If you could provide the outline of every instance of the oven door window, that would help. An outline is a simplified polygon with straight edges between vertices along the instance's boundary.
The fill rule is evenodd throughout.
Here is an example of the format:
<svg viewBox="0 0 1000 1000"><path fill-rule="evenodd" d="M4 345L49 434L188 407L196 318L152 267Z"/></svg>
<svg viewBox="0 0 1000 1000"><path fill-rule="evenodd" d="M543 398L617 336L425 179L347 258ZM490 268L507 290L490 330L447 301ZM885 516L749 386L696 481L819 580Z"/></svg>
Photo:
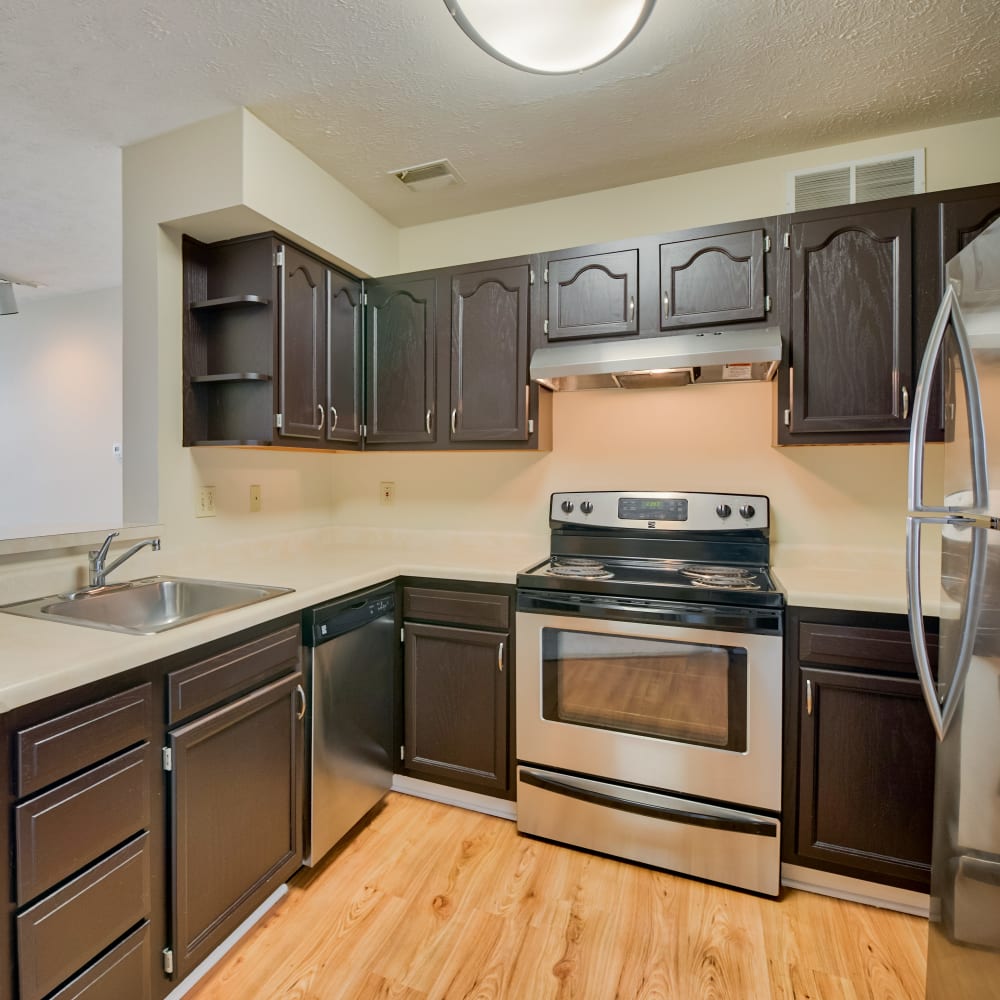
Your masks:
<svg viewBox="0 0 1000 1000"><path fill-rule="evenodd" d="M740 752L746 751L747 715L747 656L744 648L546 628L542 629L542 715L548 720Z"/></svg>

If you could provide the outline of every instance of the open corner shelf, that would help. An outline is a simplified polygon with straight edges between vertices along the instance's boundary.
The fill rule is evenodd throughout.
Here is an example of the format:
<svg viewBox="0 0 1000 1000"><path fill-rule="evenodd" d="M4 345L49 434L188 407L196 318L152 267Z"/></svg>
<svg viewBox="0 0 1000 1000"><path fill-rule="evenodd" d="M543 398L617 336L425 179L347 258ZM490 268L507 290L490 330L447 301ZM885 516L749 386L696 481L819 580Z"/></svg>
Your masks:
<svg viewBox="0 0 1000 1000"><path fill-rule="evenodd" d="M250 294L201 300L190 303L190 310L205 310L220 309L243 306L268 306L272 301L268 298Z"/></svg>
<svg viewBox="0 0 1000 1000"><path fill-rule="evenodd" d="M238 373L222 373L206 375L190 375L190 384L196 384L234 382L271 382L273 377L269 374L253 372L240 372Z"/></svg>

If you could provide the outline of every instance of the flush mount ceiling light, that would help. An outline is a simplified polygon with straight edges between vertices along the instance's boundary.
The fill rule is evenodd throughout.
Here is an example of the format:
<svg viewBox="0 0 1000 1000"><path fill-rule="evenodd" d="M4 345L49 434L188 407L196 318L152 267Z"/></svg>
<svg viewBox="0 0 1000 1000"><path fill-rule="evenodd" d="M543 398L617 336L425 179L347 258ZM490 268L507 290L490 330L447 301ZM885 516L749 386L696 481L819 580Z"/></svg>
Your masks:
<svg viewBox="0 0 1000 1000"><path fill-rule="evenodd" d="M655 0L510 0L445 0L446 7L468 36L493 57L515 68L541 74L562 74L576 72L602 63L620 51L638 34L654 7Z"/></svg>

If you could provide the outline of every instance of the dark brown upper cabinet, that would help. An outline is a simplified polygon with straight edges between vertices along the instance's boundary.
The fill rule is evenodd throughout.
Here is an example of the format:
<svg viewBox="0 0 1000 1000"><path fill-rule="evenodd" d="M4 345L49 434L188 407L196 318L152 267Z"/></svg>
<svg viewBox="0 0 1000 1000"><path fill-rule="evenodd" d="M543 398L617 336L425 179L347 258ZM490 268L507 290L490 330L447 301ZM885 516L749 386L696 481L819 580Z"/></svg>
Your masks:
<svg viewBox="0 0 1000 1000"><path fill-rule="evenodd" d="M659 329L669 331L695 326L724 324L763 320L770 305L765 289L764 253L771 240L762 228L726 232L713 236L667 240L660 243L660 314Z"/></svg>
<svg viewBox="0 0 1000 1000"><path fill-rule="evenodd" d="M276 445L298 448L355 448L360 446L361 281L340 272L315 256L268 233L209 245L184 237L184 445Z"/></svg>
<svg viewBox="0 0 1000 1000"><path fill-rule="evenodd" d="M279 439L322 441L326 419L325 393L326 307L325 269L318 260L288 245L279 247L279 277L280 299L278 315L279 381L278 405L281 421L277 428Z"/></svg>
<svg viewBox="0 0 1000 1000"><path fill-rule="evenodd" d="M363 292L360 280L328 268L326 272L326 429L325 436L327 441L338 446L347 445L360 446L362 416L361 385L363 339Z"/></svg>
<svg viewBox="0 0 1000 1000"><path fill-rule="evenodd" d="M544 255L542 259L543 277L547 287L547 315L543 322L543 330L548 341L554 342L584 338L606 338L638 335L639 329L639 248L600 251L595 247L592 252L564 251Z"/></svg>
<svg viewBox="0 0 1000 1000"><path fill-rule="evenodd" d="M522 441L528 439L528 404L529 400L528 363L531 275L529 263L513 266L461 271L451 276L450 399L450 441L455 442Z"/></svg>
<svg viewBox="0 0 1000 1000"><path fill-rule="evenodd" d="M437 440L438 422L436 409L437 313L437 281L430 273L420 277L389 278L366 283L367 303L365 313L367 401L366 441L373 444L433 443Z"/></svg>
<svg viewBox="0 0 1000 1000"><path fill-rule="evenodd" d="M852 206L797 214L789 219L787 246L791 300L790 321L790 365L783 366L779 391L788 400L779 433L779 444L797 441L906 440L913 389L912 251L913 209L908 204L893 208Z"/></svg>

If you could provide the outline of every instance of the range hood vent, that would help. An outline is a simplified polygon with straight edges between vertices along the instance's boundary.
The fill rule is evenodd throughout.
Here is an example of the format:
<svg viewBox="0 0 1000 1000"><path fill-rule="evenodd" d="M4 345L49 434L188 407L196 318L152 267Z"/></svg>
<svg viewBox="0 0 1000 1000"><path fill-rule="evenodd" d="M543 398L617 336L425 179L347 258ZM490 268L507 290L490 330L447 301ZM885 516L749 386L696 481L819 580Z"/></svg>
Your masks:
<svg viewBox="0 0 1000 1000"><path fill-rule="evenodd" d="M745 330L720 330L617 342L591 343L539 348L532 356L530 370L531 379L553 390L574 390L615 387L628 389L669 387L705 383L765 381L773 378L781 358L781 336L777 326Z"/></svg>

